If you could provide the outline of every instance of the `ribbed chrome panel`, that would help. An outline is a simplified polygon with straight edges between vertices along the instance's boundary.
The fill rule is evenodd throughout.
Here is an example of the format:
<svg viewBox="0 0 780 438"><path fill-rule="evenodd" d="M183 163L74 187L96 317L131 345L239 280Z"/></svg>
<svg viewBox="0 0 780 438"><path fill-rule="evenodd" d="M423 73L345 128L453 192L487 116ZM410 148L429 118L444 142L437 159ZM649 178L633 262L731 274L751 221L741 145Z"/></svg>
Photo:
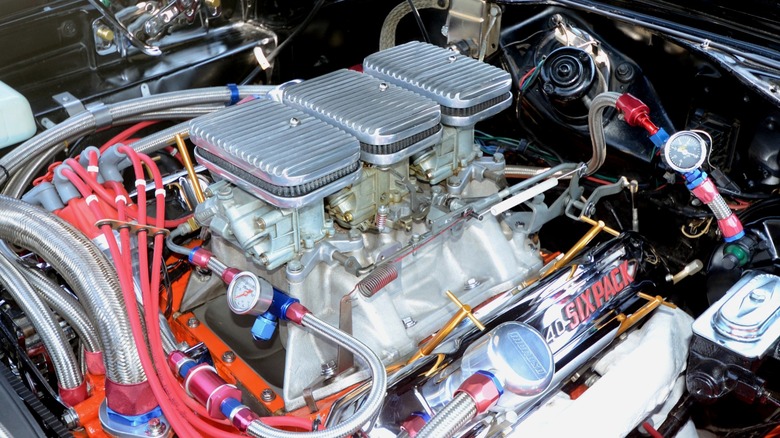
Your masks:
<svg viewBox="0 0 780 438"><path fill-rule="evenodd" d="M464 126L473 124L499 112L511 104L511 78L508 73L498 68L443 48L425 43L414 41L375 53L365 58L363 65L365 73L416 92L434 100L442 106L442 123L452 126Z"/></svg>
<svg viewBox="0 0 780 438"><path fill-rule="evenodd" d="M284 92L285 103L322 119L357 137L361 144L361 159L372 164L392 164L437 143L441 137L440 121L441 111L437 103L420 95L364 74L349 70L340 70L287 87Z"/></svg>
<svg viewBox="0 0 780 438"><path fill-rule="evenodd" d="M310 115L270 100L258 99L194 119L190 123L190 138L197 147L196 153L202 163L211 171L280 207L296 207L333 193L353 181L359 173L360 142L349 134Z"/></svg>

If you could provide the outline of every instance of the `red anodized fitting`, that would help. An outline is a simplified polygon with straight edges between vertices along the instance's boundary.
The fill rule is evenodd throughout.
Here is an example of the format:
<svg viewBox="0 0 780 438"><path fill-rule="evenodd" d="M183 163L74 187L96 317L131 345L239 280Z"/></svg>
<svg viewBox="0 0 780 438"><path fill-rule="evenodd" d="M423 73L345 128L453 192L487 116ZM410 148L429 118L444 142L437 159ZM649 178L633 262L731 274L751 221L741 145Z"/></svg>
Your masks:
<svg viewBox="0 0 780 438"><path fill-rule="evenodd" d="M85 351L85 360L88 372L93 375L105 375L105 365L103 360L103 356L102 352L93 352Z"/></svg>
<svg viewBox="0 0 780 438"><path fill-rule="evenodd" d="M261 418L247 407L242 405L230 414L230 420L233 425L240 431L244 432L248 429L250 424L255 421Z"/></svg>
<svg viewBox="0 0 780 438"><path fill-rule="evenodd" d="M425 425L427 422L425 418L420 415L413 414L403 422L401 426L402 430L406 431L410 438L415 438L419 432Z"/></svg>
<svg viewBox="0 0 780 438"><path fill-rule="evenodd" d="M698 186L690 190L699 200L705 204L710 204L718 195L719 197L719 192L716 187L712 180L708 177Z"/></svg>
<svg viewBox="0 0 780 438"><path fill-rule="evenodd" d="M184 363L188 361L192 361L192 359L183 352L178 350L175 350L169 354L167 358L167 361L170 368L175 371L178 376L179 370Z"/></svg>
<svg viewBox="0 0 780 438"><path fill-rule="evenodd" d="M474 401L478 414L484 413L497 402L502 393L502 389L498 387L494 379L487 375L481 372L477 372L465 380L454 393L453 395L463 392L467 394Z"/></svg>
<svg viewBox="0 0 780 438"><path fill-rule="evenodd" d="M82 384L74 388L68 389L60 387L58 388L60 397L63 403L70 407L74 406L88 398L87 383L83 380Z"/></svg>
<svg viewBox="0 0 780 438"><path fill-rule="evenodd" d="M207 268L210 259L212 258L213 254L207 250L199 247L194 249L193 249L189 256L189 261L193 264L201 268Z"/></svg>
<svg viewBox="0 0 780 438"><path fill-rule="evenodd" d="M233 278L239 273L242 272L236 268L230 267L226 269L225 269L221 277L224 283L228 284L232 282Z"/></svg>
<svg viewBox="0 0 780 438"><path fill-rule="evenodd" d="M289 320L299 325L302 323L302 320L305 315L311 313L307 308L298 302L296 302L289 305L285 313L285 317Z"/></svg>
<svg viewBox="0 0 780 438"><path fill-rule="evenodd" d="M158 404L147 380L136 384L119 384L106 378L105 390L107 406L111 409L119 414L129 416L139 415L150 411L159 405Z"/></svg>
<svg viewBox="0 0 780 438"><path fill-rule="evenodd" d="M625 122L631 126L638 126L644 128L651 136L657 133L659 129L650 119L648 106L631 94L625 93L618 98L616 104L617 109L623 114Z"/></svg>
<svg viewBox="0 0 780 438"><path fill-rule="evenodd" d="M739 235L739 234L743 232L743 227L740 221L734 213L724 218L717 221L719 229L720 229L725 239L729 239Z"/></svg>
<svg viewBox="0 0 780 438"><path fill-rule="evenodd" d="M184 386L188 394L205 406L210 416L214 418L222 419L224 416L220 410L221 404L225 399L230 398L240 400L242 396L241 391L234 386L229 384L219 376L214 368L206 364L201 364L192 368L187 375L184 381Z"/></svg>

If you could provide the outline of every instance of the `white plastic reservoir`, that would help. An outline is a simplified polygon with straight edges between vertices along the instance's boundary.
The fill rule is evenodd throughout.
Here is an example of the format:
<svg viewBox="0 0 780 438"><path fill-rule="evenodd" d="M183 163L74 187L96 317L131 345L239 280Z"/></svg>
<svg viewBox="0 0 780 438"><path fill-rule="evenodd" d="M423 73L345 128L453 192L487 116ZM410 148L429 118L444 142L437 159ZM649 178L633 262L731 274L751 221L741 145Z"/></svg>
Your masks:
<svg viewBox="0 0 780 438"><path fill-rule="evenodd" d="M33 114L29 103L24 96L3 82L0 82L0 148L2 148L19 143L32 137L36 132L36 126Z"/></svg>

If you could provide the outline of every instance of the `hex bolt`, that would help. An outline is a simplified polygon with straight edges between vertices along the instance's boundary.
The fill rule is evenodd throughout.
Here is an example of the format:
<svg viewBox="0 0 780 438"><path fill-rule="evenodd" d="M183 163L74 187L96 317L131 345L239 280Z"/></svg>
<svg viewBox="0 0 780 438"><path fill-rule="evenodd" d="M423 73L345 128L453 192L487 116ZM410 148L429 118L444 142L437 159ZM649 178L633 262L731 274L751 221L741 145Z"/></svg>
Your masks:
<svg viewBox="0 0 780 438"><path fill-rule="evenodd" d="M196 277L198 281L204 282L209 280L212 274L210 270L205 268L201 268L199 267L195 269L195 271Z"/></svg>
<svg viewBox="0 0 780 438"><path fill-rule="evenodd" d="M630 64L626 63L622 63L618 65L616 70L616 74L619 80L623 82L628 82L633 79L635 74L634 69Z"/></svg>
<svg viewBox="0 0 780 438"><path fill-rule="evenodd" d="M272 390L269 388L265 388L261 393L261 399L262 401L267 403L272 401L276 399L276 393Z"/></svg>
<svg viewBox="0 0 780 438"><path fill-rule="evenodd" d="M200 322L197 318L193 316L188 319L187 324L188 327L193 329L199 327L200 323Z"/></svg>
<svg viewBox="0 0 780 438"><path fill-rule="evenodd" d="M155 437L160 436L164 434L167 428L166 424L161 421L158 417L156 417L149 420L147 424L147 429L146 431L149 436Z"/></svg>
<svg viewBox="0 0 780 438"><path fill-rule="evenodd" d="M232 351L228 350L223 353L222 358L223 362L228 363L232 363L234 362L236 358L236 354Z"/></svg>
<svg viewBox="0 0 780 438"><path fill-rule="evenodd" d="M288 263L287 268L289 272L293 273L297 273L302 271L303 270L303 266L301 262L297 260L293 260Z"/></svg>
<svg viewBox="0 0 780 438"><path fill-rule="evenodd" d="M296 118L297 117L292 117L289 122L290 126L294 127L300 125L300 119Z"/></svg>
<svg viewBox="0 0 780 438"><path fill-rule="evenodd" d="M62 420L69 429L77 429L80 425L78 414L76 412L73 408L67 408L63 413Z"/></svg>
<svg viewBox="0 0 780 438"><path fill-rule="evenodd" d="M217 194L219 200L228 200L233 198L233 191L231 187L227 186L220 188Z"/></svg>
<svg viewBox="0 0 780 438"><path fill-rule="evenodd" d="M329 360L328 362L324 363L321 364L321 375L327 378L331 377L336 374L337 366L335 360Z"/></svg>
<svg viewBox="0 0 780 438"><path fill-rule="evenodd" d="M448 61L451 63L456 61L457 59L457 55L453 54L448 56Z"/></svg>
<svg viewBox="0 0 780 438"><path fill-rule="evenodd" d="M379 90L382 91L386 91L388 88L388 84L384 82L383 82L379 84Z"/></svg>
<svg viewBox="0 0 780 438"><path fill-rule="evenodd" d="M357 241L362 239L361 233L356 229L355 230L354 228L349 230L348 234L351 241Z"/></svg>

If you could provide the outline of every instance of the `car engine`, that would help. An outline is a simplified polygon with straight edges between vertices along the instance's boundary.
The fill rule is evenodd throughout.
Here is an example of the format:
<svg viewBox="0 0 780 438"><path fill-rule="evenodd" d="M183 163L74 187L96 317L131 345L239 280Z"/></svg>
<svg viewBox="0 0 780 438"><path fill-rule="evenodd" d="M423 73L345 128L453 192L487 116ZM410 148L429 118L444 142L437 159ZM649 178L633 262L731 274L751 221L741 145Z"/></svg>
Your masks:
<svg viewBox="0 0 780 438"><path fill-rule="evenodd" d="M778 138L780 51L773 34L779 15L751 3L738 11L726 2L694 2L685 8L664 2L461 0L374 2L359 0L162 0L43 0L0 7L0 39L7 48L0 71L0 394L8 410L0 413L0 436L233 437L440 437L563 436L645 437L780 436L780 323Z"/></svg>

